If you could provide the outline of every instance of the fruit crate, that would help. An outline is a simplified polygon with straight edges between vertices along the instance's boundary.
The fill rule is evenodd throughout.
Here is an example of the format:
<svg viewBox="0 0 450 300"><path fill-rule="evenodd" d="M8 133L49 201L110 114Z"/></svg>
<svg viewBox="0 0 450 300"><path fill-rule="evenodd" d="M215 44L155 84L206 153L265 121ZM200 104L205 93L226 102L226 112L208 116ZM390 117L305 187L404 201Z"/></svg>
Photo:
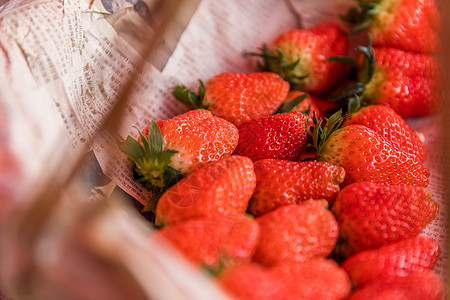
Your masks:
<svg viewBox="0 0 450 300"><path fill-rule="evenodd" d="M131 1L10 1L0 9L0 75L0 168L1 238L0 299L227 299L231 297L216 285L213 279L191 265L164 240L153 241L153 213L141 211L151 193L134 181L129 161L117 145L129 135L137 138L136 128L143 129L153 120L169 119L188 110L171 96L172 87L181 83L193 88L198 87L198 78L205 80L221 72L248 72L256 70L256 56L243 57L241 53L257 51L263 43L270 43L277 35L294 27L310 28L326 20L333 20L348 29L338 16L355 2L344 0L308 0L268 1L242 4L237 0L219 4L212 1L159 1L155 0ZM422 135L428 154L425 164L431 171L429 189L439 201L440 213L424 233L438 240L442 251L435 272L445 278L447 254L446 201L447 196L448 144L444 131L448 124L448 107L444 106L443 111L436 115L408 119L409 125ZM437 56L444 74L443 100L448 98L447 78L449 45L448 32L441 33L443 48ZM442 16L448 15L450 4L441 0L438 4ZM444 29L448 27L446 18L442 18Z"/></svg>

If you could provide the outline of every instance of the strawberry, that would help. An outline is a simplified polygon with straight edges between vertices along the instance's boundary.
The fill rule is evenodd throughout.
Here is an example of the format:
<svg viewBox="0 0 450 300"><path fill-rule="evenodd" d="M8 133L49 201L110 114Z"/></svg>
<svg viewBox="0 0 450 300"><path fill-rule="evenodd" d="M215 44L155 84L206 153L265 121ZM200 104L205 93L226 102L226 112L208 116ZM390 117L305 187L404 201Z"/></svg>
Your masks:
<svg viewBox="0 0 450 300"><path fill-rule="evenodd" d="M217 284L229 295L236 299L245 300L283 300L294 299L293 295L285 288L283 279L280 278L271 273L269 269L257 264L251 263L237 266L233 268L229 268L219 274L216 280Z"/></svg>
<svg viewBox="0 0 450 300"><path fill-rule="evenodd" d="M365 300L369 299L374 300L398 299L419 300L442 300L446 299L446 286L442 278L431 271L425 272L410 272L406 277L396 276L386 276L370 283L355 291L348 299L351 300Z"/></svg>
<svg viewBox="0 0 450 300"><path fill-rule="evenodd" d="M441 16L434 0L358 0L359 6L351 8L344 19L351 23L360 25L354 30L359 31L367 29L369 33L373 36L373 42L374 46L386 46L401 49L405 51L424 53L437 53L441 47L440 37L441 27Z"/></svg>
<svg viewBox="0 0 450 300"><path fill-rule="evenodd" d="M342 55L346 55L348 50L348 38L340 29L336 24L327 23L323 23L313 28L307 29L294 29L279 35L269 47L263 45L261 53L248 53L248 55L261 56L264 60L264 65L259 65L263 70L277 73L283 78L290 82L292 88L309 92L318 93L328 89L337 83L347 72L347 68L343 63L327 61L327 57Z"/></svg>
<svg viewBox="0 0 450 300"><path fill-rule="evenodd" d="M345 172L343 168L326 162L295 162L271 159L266 159L255 162L254 169L256 176L256 187L252 198L250 202L248 211L253 215L258 216L268 212L280 206L290 204L298 204L305 200L312 199L324 199L331 203L334 199L340 189L339 185L343 182L345 176Z"/></svg>
<svg viewBox="0 0 450 300"><path fill-rule="evenodd" d="M330 118L324 128L320 127L320 121L314 130L314 144L317 150L317 159L341 166L345 169L346 175L344 184L360 181L371 181L379 184L427 186L430 173L422 164L417 157L397 148L387 139L373 130L363 125L355 124L339 128L342 121L340 117L341 112L339 111Z"/></svg>
<svg viewBox="0 0 450 300"><path fill-rule="evenodd" d="M443 102L441 93L442 91L442 73L438 60L432 56L424 54L407 52L398 49L383 47L378 48L374 48L375 64L374 69L367 75L367 67L362 69L359 74L359 79L365 83L365 88L361 95L364 102L372 104L381 104L389 106L398 114L404 118L420 117L434 114L442 110Z"/></svg>
<svg viewBox="0 0 450 300"><path fill-rule="evenodd" d="M304 150L306 143L306 124L308 116L300 112L288 112L251 120L244 123L238 126L239 134L239 141L234 154L246 156L250 158L254 161L269 158L288 160L296 160Z"/></svg>
<svg viewBox="0 0 450 300"><path fill-rule="evenodd" d="M220 273L216 281L226 292L235 298L244 300L263 299L272 299L295 300L300 299L313 300L317 299L332 300L345 299L350 293L351 285L348 276L342 268L335 262L331 260L323 258L314 258L306 261L300 262L283 261L271 267L263 267L257 264L240 265L226 270L222 273Z"/></svg>
<svg viewBox="0 0 450 300"><path fill-rule="evenodd" d="M232 155L221 160L207 164L198 168L171 187L161 196L157 203L155 225L161 226L175 223L188 218L204 216L229 215L244 214L248 206L249 201L254 191L256 184L256 178L251 159L241 156Z"/></svg>
<svg viewBox="0 0 450 300"><path fill-rule="evenodd" d="M396 147L403 150L405 152L416 156L419 162L424 163L426 156L426 151L424 145L414 130L407 124L405 120L401 117L390 107L383 105L370 105L358 108L358 104L352 109L350 109L350 113L342 124L342 127L354 124L358 124L366 126L387 139Z"/></svg>
<svg viewBox="0 0 450 300"><path fill-rule="evenodd" d="M339 251L345 256L361 251L387 245L405 239L413 237L421 233L425 226L435 218L439 209L437 203L431 199L430 193L423 187L392 185L381 185L370 182L356 182L345 187L339 192L332 207L333 212L339 224L341 241Z"/></svg>
<svg viewBox="0 0 450 300"><path fill-rule="evenodd" d="M338 229L338 225L333 215L327 208L327 202L324 200L308 200L299 205L292 204L283 206L256 218L261 230L261 239L254 257L254 261L269 266L284 260L300 261L304 261L312 257L321 256L325 257L331 254L336 244L339 234Z"/></svg>
<svg viewBox="0 0 450 300"><path fill-rule="evenodd" d="M225 120L214 116L207 110L200 109L188 112L168 120L153 122L141 132L138 141L129 136L119 147L133 162L133 171L136 179L155 192L158 196L166 189L184 175L189 173L201 165L211 161L216 161L224 157L230 156L237 144L239 135L237 127Z"/></svg>
<svg viewBox="0 0 450 300"><path fill-rule="evenodd" d="M157 231L151 238L155 241L160 242L160 239L165 239L178 249L189 261L198 266L205 267L209 270L216 271L222 268L226 268L238 264L249 263L253 255L260 237L259 227L255 220L244 215L239 215L235 216L224 216L209 218L196 218L165 227Z"/></svg>
<svg viewBox="0 0 450 300"><path fill-rule="evenodd" d="M413 271L423 271L432 270L436 264L440 254L440 248L439 243L430 237L422 236L414 236L414 237L396 242L376 249L370 250L362 251L350 257L343 262L341 266L349 275L355 285L359 286L371 281L377 280L377 278L384 275L395 276L404 276Z"/></svg>
<svg viewBox="0 0 450 300"><path fill-rule="evenodd" d="M186 105L197 108L206 108L211 111L214 115L225 119L233 123L237 126L245 122L253 119L272 115L286 97L290 88L289 84L276 74L267 72L256 72L252 73L221 73L209 79L204 87L200 80L200 87L197 95L186 87L181 85L175 87L173 93L174 97Z"/></svg>
<svg viewBox="0 0 450 300"><path fill-rule="evenodd" d="M317 257L301 262L295 262L285 261L277 264L271 268L271 272L277 277L283 280L287 290L293 295L293 299L303 299L314 300L318 299L325 300L330 300L347 299L351 289L351 284L347 274L335 261L321 257Z"/></svg>

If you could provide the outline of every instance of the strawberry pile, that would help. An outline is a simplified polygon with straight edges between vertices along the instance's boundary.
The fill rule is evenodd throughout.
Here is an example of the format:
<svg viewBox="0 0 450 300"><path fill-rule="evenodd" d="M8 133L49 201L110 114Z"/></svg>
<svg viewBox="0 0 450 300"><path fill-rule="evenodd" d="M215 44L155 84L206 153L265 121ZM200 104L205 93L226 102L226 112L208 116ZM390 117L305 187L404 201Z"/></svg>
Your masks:
<svg viewBox="0 0 450 300"><path fill-rule="evenodd" d="M154 121L135 138L128 137L119 147L131 159L134 178L156 195L146 205L145 210L154 212L154 225L158 228L151 238L163 242L168 241L193 265L208 271L223 291L236 299L444 299L444 281L432 271L440 256L440 245L433 239L420 234L437 215L439 208L427 189L430 173L424 166L426 152L422 141L406 122L406 118L426 116L439 112L442 104L440 67L434 55L439 49L439 14L433 0L361 0L344 17L358 29L370 34L366 44L358 47L360 55L348 56L350 35L345 33L335 24L325 23L309 29L295 29L279 35L271 45L263 45L260 52L246 53L258 60L259 70L249 73L221 73L204 82L200 81L197 93L182 85L174 87L173 96L193 109L170 120Z"/></svg>

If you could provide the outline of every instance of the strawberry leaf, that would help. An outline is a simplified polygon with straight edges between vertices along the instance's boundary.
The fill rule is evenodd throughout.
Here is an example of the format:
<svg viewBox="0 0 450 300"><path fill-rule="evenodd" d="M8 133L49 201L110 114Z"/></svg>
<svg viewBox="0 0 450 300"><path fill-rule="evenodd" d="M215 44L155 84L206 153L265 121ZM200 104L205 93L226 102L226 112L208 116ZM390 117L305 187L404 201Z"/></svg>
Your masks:
<svg viewBox="0 0 450 300"><path fill-rule="evenodd" d="M365 77L362 81L364 82L362 83L368 83L372 78L375 71L376 63L376 59L374 50L372 46L372 38L370 34L368 37L368 45L366 46L359 46L357 49L364 55L363 66L362 70L360 73L360 78Z"/></svg>
<svg viewBox="0 0 450 300"><path fill-rule="evenodd" d="M350 82L350 83L337 90L332 93L329 97L331 99L335 102L338 102L349 98L355 95L359 95L363 93L365 89L365 85L363 83L359 82Z"/></svg>
<svg viewBox="0 0 450 300"><path fill-rule="evenodd" d="M130 136L128 136L126 140L119 145L120 150L124 153L135 163L139 165L142 165L143 161L143 157L145 156L145 152L144 148L140 143Z"/></svg>
<svg viewBox="0 0 450 300"><path fill-rule="evenodd" d="M179 85L175 86L172 92L172 95L179 101L189 107L192 107L196 109L206 109L210 106L209 105L205 105L203 104L205 92L204 84L200 79L199 81L199 85L198 92L197 94L185 86L183 85Z"/></svg>
<svg viewBox="0 0 450 300"><path fill-rule="evenodd" d="M282 113L289 112L295 107L307 98L310 95L305 93L306 94L301 95L296 97L290 101L286 103L284 103L277 109L276 113Z"/></svg>
<svg viewBox="0 0 450 300"><path fill-rule="evenodd" d="M313 132L313 144L317 151L317 155L319 156L324 144L329 138L341 125L344 119L342 116L342 110L339 110L330 117L331 118L326 119L325 118L326 122L322 129L321 125L323 120L317 120L314 114L313 120L315 124Z"/></svg>
<svg viewBox="0 0 450 300"><path fill-rule="evenodd" d="M143 144L129 136L127 138L123 143L119 144L120 150L128 156L133 163L132 167L133 177L136 181L142 184L154 194L158 198L163 191L167 188L166 172L172 156L179 151L169 149L163 150L163 137L160 129L156 122L152 121L147 138L139 129L138 132ZM169 181L173 181L170 176Z"/></svg>
<svg viewBox="0 0 450 300"><path fill-rule="evenodd" d="M345 64L349 66L353 69L358 69L359 67L358 61L354 57L346 56L331 56L327 58L327 61L332 62L337 62Z"/></svg>

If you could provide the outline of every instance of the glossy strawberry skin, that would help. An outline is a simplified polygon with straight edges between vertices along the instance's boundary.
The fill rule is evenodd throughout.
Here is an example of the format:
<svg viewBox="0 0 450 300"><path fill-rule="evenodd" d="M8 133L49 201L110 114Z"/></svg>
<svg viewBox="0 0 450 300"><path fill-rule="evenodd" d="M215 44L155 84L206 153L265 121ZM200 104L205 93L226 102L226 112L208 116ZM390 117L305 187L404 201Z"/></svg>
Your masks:
<svg viewBox="0 0 450 300"><path fill-rule="evenodd" d="M332 207L332 211L338 222L340 230L340 246L339 250L344 257L358 252L383 246L405 239L413 237L421 233L425 226L437 216L439 209L438 204L431 199L431 195L425 188L402 185L381 185L370 182L357 182L343 188L338 194Z"/></svg>
<svg viewBox="0 0 450 300"><path fill-rule="evenodd" d="M254 215L258 216L268 212L280 206L291 204L298 204L305 200L312 199L324 199L331 203L339 191L345 176L345 172L343 168L326 162L295 162L271 159L267 159L254 162L254 169L256 176L256 186L255 191L249 205L249 212Z"/></svg>
<svg viewBox="0 0 450 300"><path fill-rule="evenodd" d="M378 277L386 275L393 276L404 276L413 271L425 271L432 270L436 264L440 255L440 248L439 243L430 237L422 236L414 236L414 237L396 242L382 247L371 250L362 251L350 257L343 262L341 266L349 275L355 285L359 286L371 281L377 280Z"/></svg>
<svg viewBox="0 0 450 300"><path fill-rule="evenodd" d="M344 167L346 174L344 184L348 184L359 181L371 181L378 184L399 185L410 185L426 187L428 185L430 173L428 169L424 168L416 156L407 153L397 148L388 140L371 129L363 125L355 124L337 129L324 143L323 147L318 153L318 160L325 161Z"/></svg>
<svg viewBox="0 0 450 300"><path fill-rule="evenodd" d="M300 112L288 112L251 120L242 124L238 127L239 133L239 140L236 148L234 154L248 157L255 161L268 158L287 160L296 160L304 150L306 143L307 136L306 131L306 124L308 117L304 114Z"/></svg>
<svg viewBox="0 0 450 300"><path fill-rule="evenodd" d="M446 295L446 286L442 278L431 271L424 272L411 272L405 276L386 276L370 283L355 291L348 299L351 300L363 300L370 299L374 300L397 299L420 300L444 300Z"/></svg>
<svg viewBox="0 0 450 300"><path fill-rule="evenodd" d="M222 216L210 218L195 218L159 229L151 238L158 242L162 238L168 241L186 257L192 263L200 267L207 267L212 269L223 268L250 262L255 250L260 237L259 225L253 219L243 215L235 216Z"/></svg>
<svg viewBox="0 0 450 300"><path fill-rule="evenodd" d="M441 47L440 35L441 31L441 16L434 0L384 0L379 3L378 12L375 16L372 24L369 28L369 33L373 36L373 46L386 46L400 49L407 51L422 53L437 53Z"/></svg>
<svg viewBox="0 0 450 300"><path fill-rule="evenodd" d="M317 257L301 262L293 262L287 261L281 262L272 267L271 271L276 277L281 278L285 281L286 289L294 296L293 299L305 299L312 300L319 299L323 300L342 299L347 299L351 289L351 284L347 274L335 261L321 257Z"/></svg>
<svg viewBox="0 0 450 300"><path fill-rule="evenodd" d="M234 298L242 300L281 300L294 299L294 295L290 294L288 290L285 287L284 280L271 272L270 269L258 264L251 263L237 266L233 268L230 268L220 273L216 279L216 283L228 294Z"/></svg>
<svg viewBox="0 0 450 300"><path fill-rule="evenodd" d="M254 191L256 184L256 178L253 167L252 161L246 157L233 155L216 162L212 162L197 169L168 189L160 198L156 207L156 214L155 225L161 226L175 223L188 218L204 216L229 215L244 214L248 206L248 203Z"/></svg>
<svg viewBox="0 0 450 300"><path fill-rule="evenodd" d="M269 266L285 260L294 261L304 261L310 258L319 256L326 257L332 252L336 244L339 234L338 225L334 217L327 207L327 202L324 200L308 200L299 205L294 204L283 206L256 218L261 230L261 239L259 243L253 261Z"/></svg>
<svg viewBox="0 0 450 300"><path fill-rule="evenodd" d="M217 277L217 283L234 298L242 300L276 299L289 300L305 299L309 300L322 299L329 300L336 299L346 299L350 292L351 286L349 278L343 269L335 262L331 260L323 258L315 258L301 262L295 262L287 261L281 262L271 267L263 267L257 264L241 265L227 270Z"/></svg>
<svg viewBox="0 0 450 300"><path fill-rule="evenodd" d="M211 161L216 161L220 159L231 155L238 143L239 133L237 127L224 119L216 117L209 111L202 109L198 109L184 113L168 120L163 120L156 122L160 129L163 136L163 148L175 150L179 152L172 156L169 166L186 174L190 172L201 165ZM147 137L150 125L143 130L143 135Z"/></svg>
<svg viewBox="0 0 450 300"><path fill-rule="evenodd" d="M205 94L203 102L214 115L225 119L233 123L237 126L247 121L258 118L268 116L274 113L278 107L286 97L290 88L289 84L276 74L267 72L256 72L252 73L221 73L209 79L205 86Z"/></svg>
<svg viewBox="0 0 450 300"><path fill-rule="evenodd" d="M362 96L365 101L372 104L381 104L389 106L398 114L405 119L415 117L419 117L431 115L441 111L443 106L442 91L442 73L438 60L432 56L424 54L407 52L398 49L383 47L378 48L374 48L376 63L374 74L372 78L366 85Z"/></svg>
<svg viewBox="0 0 450 300"><path fill-rule="evenodd" d="M269 49L280 49L283 53L288 64L293 63L299 59L299 62L292 73L297 77L308 76L304 79L299 81L299 89L307 92L318 93L328 89L338 82L341 78L345 77L347 71L347 67L341 63L333 62L328 62L327 58L331 56L346 55L348 50L348 38L339 28L336 24L323 23L313 28L307 29L295 29L284 33L277 37L271 45Z"/></svg>
<svg viewBox="0 0 450 300"><path fill-rule="evenodd" d="M426 156L426 151L423 143L416 132L408 125L404 119L400 116L390 107L383 105L369 105L359 109L358 111L347 116L347 117L342 124L343 127L353 124L357 124L366 126L387 139L396 147L412 155L416 156L419 162L424 163Z"/></svg>

